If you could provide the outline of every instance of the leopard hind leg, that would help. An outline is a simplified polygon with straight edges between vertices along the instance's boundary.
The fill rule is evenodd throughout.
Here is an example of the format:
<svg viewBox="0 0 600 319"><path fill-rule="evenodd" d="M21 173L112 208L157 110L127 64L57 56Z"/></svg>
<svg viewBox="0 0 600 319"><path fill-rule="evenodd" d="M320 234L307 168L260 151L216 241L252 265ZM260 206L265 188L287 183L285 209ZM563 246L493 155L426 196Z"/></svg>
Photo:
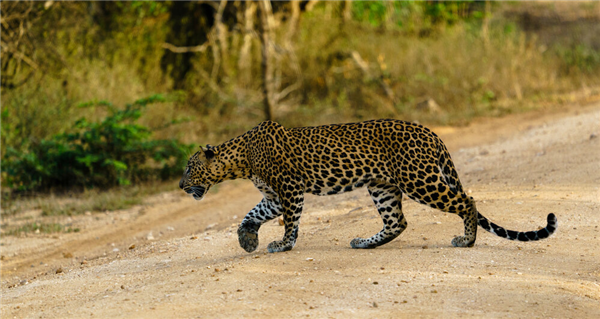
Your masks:
<svg viewBox="0 0 600 319"><path fill-rule="evenodd" d="M456 247L472 247L475 243L477 232L477 211L473 198L462 192L462 187L456 178L456 184L449 185L446 181L447 177L435 167L433 175L411 182L406 181L410 186L405 191L410 198L418 202L443 211L449 213L456 214L463 219L464 225L464 236L455 237L452 241L452 245Z"/></svg>
<svg viewBox="0 0 600 319"><path fill-rule="evenodd" d="M352 240L350 244L352 248L374 248L390 242L401 234L407 228L407 223L402 211L402 192L396 185L381 183L373 183L368 186L369 193L383 221L383 228L381 231L369 238L356 238Z"/></svg>

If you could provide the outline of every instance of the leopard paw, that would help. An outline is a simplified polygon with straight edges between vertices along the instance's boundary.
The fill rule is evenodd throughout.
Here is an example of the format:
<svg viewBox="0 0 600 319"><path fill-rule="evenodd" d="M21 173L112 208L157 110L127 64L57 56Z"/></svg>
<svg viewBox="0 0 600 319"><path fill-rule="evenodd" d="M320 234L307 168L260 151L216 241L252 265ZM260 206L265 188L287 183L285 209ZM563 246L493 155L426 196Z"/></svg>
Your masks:
<svg viewBox="0 0 600 319"><path fill-rule="evenodd" d="M454 247L473 247L475 242L474 238L469 238L465 236L457 236L451 242Z"/></svg>
<svg viewBox="0 0 600 319"><path fill-rule="evenodd" d="M295 242L274 241L269 244L267 248L269 253L282 252L291 250L294 246Z"/></svg>
<svg viewBox="0 0 600 319"><path fill-rule="evenodd" d="M259 244L258 234L257 230L240 227L238 230L238 238L240 246L246 251L249 252L255 251Z"/></svg>
<svg viewBox="0 0 600 319"><path fill-rule="evenodd" d="M376 245L372 244L368 239L358 238L354 238L350 243L351 247L355 249L371 249L376 247Z"/></svg>

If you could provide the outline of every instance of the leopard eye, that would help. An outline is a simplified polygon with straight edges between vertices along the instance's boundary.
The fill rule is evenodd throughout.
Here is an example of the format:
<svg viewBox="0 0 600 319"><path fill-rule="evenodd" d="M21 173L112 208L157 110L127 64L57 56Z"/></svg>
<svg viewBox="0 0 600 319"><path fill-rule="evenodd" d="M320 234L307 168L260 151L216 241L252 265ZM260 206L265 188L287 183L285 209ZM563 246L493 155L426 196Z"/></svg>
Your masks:
<svg viewBox="0 0 600 319"><path fill-rule="evenodd" d="M190 169L189 165L188 168L187 166L185 172L186 176L188 173L189 175Z"/></svg>

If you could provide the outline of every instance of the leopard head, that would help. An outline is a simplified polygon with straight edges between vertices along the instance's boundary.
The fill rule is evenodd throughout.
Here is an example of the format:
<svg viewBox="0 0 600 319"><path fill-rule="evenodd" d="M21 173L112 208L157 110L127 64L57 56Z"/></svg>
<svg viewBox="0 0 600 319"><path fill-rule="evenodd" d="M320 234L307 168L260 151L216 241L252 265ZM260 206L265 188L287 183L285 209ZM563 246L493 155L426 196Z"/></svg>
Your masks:
<svg viewBox="0 0 600 319"><path fill-rule="evenodd" d="M179 183L179 187L188 194L192 195L194 199L201 200L211 186L217 183L213 170L218 169L214 166L217 155L217 151L215 147L207 145L190 157L182 178Z"/></svg>

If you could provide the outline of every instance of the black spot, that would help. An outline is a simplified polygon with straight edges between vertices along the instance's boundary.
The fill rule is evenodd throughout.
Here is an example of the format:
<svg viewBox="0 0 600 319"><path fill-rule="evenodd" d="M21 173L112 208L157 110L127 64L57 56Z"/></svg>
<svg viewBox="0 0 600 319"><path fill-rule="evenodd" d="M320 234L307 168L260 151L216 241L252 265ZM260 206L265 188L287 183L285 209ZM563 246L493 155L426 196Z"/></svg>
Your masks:
<svg viewBox="0 0 600 319"><path fill-rule="evenodd" d="M543 239L549 237L550 233L545 229L542 229L537 232L537 236L539 239Z"/></svg>
<svg viewBox="0 0 600 319"><path fill-rule="evenodd" d="M485 219L480 219L479 222L478 222L481 227L487 230L491 229L489 228L489 224L487 220Z"/></svg>
<svg viewBox="0 0 600 319"><path fill-rule="evenodd" d="M529 241L529 240L525 233L521 232L520 232L518 236L518 240L521 241Z"/></svg>
<svg viewBox="0 0 600 319"><path fill-rule="evenodd" d="M439 185L438 183L438 191L439 193L443 193L446 192L446 187L445 185L440 183Z"/></svg>
<svg viewBox="0 0 600 319"><path fill-rule="evenodd" d="M494 223L491 223L491 226L494 231L494 233L501 237L506 237L506 233L505 229L499 226Z"/></svg>

